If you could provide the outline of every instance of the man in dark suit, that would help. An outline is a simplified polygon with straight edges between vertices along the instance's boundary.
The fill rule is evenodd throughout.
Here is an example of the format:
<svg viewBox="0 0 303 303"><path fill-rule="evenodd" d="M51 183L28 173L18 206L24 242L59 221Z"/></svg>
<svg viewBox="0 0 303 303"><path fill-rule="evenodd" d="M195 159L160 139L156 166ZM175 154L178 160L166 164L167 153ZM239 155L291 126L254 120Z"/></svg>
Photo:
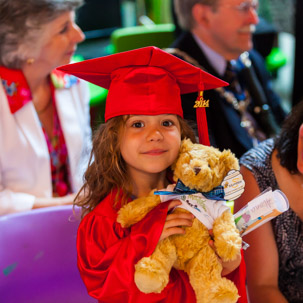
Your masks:
<svg viewBox="0 0 303 303"><path fill-rule="evenodd" d="M221 149L228 148L239 157L246 151L264 139L275 134L285 117L285 113L280 103L280 99L271 88L270 77L266 69L262 56L252 49L252 35L258 20L256 9L258 4L257 0L196 0L174 0L175 9L179 24L184 31L180 35L168 51L214 75L230 83L228 87L204 92L204 100L210 100L209 105L206 109L207 119L211 144ZM196 129L196 113L194 107L196 96L191 94L182 96L182 103L185 119L189 120L191 125Z"/></svg>

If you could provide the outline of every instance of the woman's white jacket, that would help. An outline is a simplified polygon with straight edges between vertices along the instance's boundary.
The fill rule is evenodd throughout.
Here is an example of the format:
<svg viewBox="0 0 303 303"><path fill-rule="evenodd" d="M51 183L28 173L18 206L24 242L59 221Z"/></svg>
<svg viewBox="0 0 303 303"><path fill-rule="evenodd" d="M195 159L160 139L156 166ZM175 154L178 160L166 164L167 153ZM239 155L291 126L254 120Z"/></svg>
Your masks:
<svg viewBox="0 0 303 303"><path fill-rule="evenodd" d="M52 185L49 153L47 145L39 119L32 102L29 102L12 115L4 88L0 77L0 215L19 211L30 210L33 206L35 197L52 197ZM55 89L56 106L67 147L69 159L71 176L71 184L73 192L77 192L82 185L83 175L86 168L91 148L91 134L89 108L89 94L87 84L81 81L77 83L69 88L59 88Z"/></svg>

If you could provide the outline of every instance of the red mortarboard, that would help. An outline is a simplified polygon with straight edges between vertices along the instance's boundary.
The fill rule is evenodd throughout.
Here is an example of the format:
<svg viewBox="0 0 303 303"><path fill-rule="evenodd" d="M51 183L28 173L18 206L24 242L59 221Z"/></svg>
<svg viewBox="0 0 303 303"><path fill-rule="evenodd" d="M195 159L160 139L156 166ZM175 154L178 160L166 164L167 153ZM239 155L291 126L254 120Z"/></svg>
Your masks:
<svg viewBox="0 0 303 303"><path fill-rule="evenodd" d="M105 121L113 117L128 114L143 115L175 114L183 117L180 94L201 91L227 85L227 83L176 57L158 48L151 46L120 53L67 65L59 67L58 69L71 74L109 90L106 101L105 116ZM200 125L199 134L200 143L209 144L206 117L204 108L198 108L197 112L198 126ZM201 117L198 119L198 109Z"/></svg>

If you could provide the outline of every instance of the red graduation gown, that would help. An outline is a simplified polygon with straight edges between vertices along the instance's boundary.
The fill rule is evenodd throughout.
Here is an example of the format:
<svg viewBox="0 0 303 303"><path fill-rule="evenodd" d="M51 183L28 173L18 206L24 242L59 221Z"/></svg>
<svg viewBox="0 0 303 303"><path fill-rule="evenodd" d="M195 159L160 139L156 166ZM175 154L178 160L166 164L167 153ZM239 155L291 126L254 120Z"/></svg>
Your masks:
<svg viewBox="0 0 303 303"><path fill-rule="evenodd" d="M167 213L168 202L160 204L154 209L142 220L128 229L122 228L120 224L116 222L117 212L112 208L115 191L112 195L108 195L92 212L85 216L80 224L77 237L78 267L82 278L90 295L102 302L118 303L130 302L134 303L138 302L151 303L155 302L192 303L196 302L195 295L185 272L174 269L171 270L169 283L160 294L145 294L139 291L134 282L134 266L142 257L151 255L157 244L161 234ZM248 301L240 301L244 303Z"/></svg>

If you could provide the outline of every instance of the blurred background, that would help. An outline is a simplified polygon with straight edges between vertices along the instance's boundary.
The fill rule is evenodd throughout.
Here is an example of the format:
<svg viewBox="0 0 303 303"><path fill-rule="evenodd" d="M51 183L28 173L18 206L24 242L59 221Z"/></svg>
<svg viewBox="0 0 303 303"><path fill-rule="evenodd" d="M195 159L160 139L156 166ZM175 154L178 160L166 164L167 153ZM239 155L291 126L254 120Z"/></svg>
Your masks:
<svg viewBox="0 0 303 303"><path fill-rule="evenodd" d="M132 49L152 45L162 48L168 48L180 31L173 10L173 0L86 0L84 5L77 11L77 23L85 34L86 40L80 44L75 57L75 61L94 58ZM295 29L300 27L299 21L295 17L300 14L302 4L297 3L293 0L261 0L259 4L259 11L260 21L254 36L254 46L262 55L266 61L267 67L273 77L274 90L279 94L283 101L283 105L288 112L294 102L302 97L301 88L299 83L301 60L300 56L296 57L296 53L301 53L301 31ZM92 124L102 122L103 107L107 91L92 85L91 90Z"/></svg>
<svg viewBox="0 0 303 303"><path fill-rule="evenodd" d="M0 220L0 230L6 231L0 240L0 246L7 247L0 252L0 259L3 263L0 284L0 302L11 303L17 302L42 303L62 302L67 303L93 302L88 296L75 266L76 260L75 242L79 218L75 214L71 207L54 207L51 216L47 209L36 210L23 214L13 214L10 218L3 216ZM173 10L173 0L85 0L85 4L77 11L76 22L85 34L86 39L78 45L73 61L80 61L108 55L141 47L154 45L163 48L168 48L180 32ZM283 100L283 105L288 112L303 96L303 87L300 82L302 66L303 17L303 1L287 0L259 0L259 11L260 20L253 38L254 46L265 59L266 66L273 78L274 89ZM104 110L107 90L89 83L91 97L90 102L92 130L104 121ZM71 277L62 276L69 283L61 289L61 280L49 290L49 294L42 286L46 284L39 273L48 273L56 280L62 274L62 270ZM15 255L11 251L18 253L23 251L25 260L18 277L11 275L17 265ZM18 287L22 287L23 291L19 296L35 294L35 298L28 301L17 299L12 295ZM43 256L44 252L50 252L49 261L45 263ZM64 296L63 302L53 296L61 295L60 290ZM57 246L61 248L56 255L52 249ZM22 228L16 222L23 221L26 228ZM6 289L7 297L4 297L3 289ZM79 288L75 289L74 283L78 283ZM33 274L28 278L28 271ZM35 259L30 259L33 254Z"/></svg>

